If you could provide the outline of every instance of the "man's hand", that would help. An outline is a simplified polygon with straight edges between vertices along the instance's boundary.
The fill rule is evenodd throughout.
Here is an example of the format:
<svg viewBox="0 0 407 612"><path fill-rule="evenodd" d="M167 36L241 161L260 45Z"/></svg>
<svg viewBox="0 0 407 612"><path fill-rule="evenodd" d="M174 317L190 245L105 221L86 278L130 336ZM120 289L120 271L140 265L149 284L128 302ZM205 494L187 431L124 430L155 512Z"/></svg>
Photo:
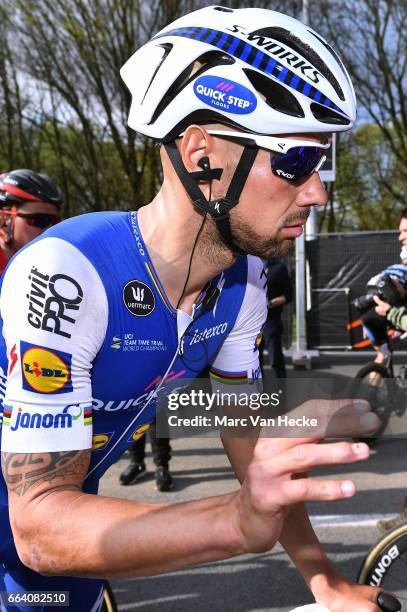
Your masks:
<svg viewBox="0 0 407 612"><path fill-rule="evenodd" d="M337 438L355 438L372 434L380 427L380 420L376 414L371 411L370 405L366 400L358 399L354 400L348 399L332 400L320 399L313 399L305 402L285 415L288 419L289 424L262 429L261 437L281 437L302 438L308 436L314 439Z"/></svg>
<svg viewBox="0 0 407 612"><path fill-rule="evenodd" d="M354 610L360 612L379 612L380 609L376 603L378 595L383 589L364 585L356 584L350 582L337 573L334 573L329 576L322 576L315 580L312 585L312 591L316 601L325 606L332 612L342 612L345 610Z"/></svg>
<svg viewBox="0 0 407 612"><path fill-rule="evenodd" d="M383 317L386 317L388 312L391 308L391 305L385 302L376 295L372 297L377 305L375 308L376 313Z"/></svg>
<svg viewBox="0 0 407 612"><path fill-rule="evenodd" d="M270 308L274 308L280 306L284 306L287 302L287 298L283 295L281 295L268 300L268 307Z"/></svg>
<svg viewBox="0 0 407 612"><path fill-rule="evenodd" d="M346 442L319 444L315 438L287 439L268 439L260 438L255 446L252 460L240 491L232 500L231 526L236 539L240 542L241 552L263 552L272 548L280 536L286 514L290 507L298 503L308 501L329 501L349 498L355 494L355 484L349 480L316 480L309 478L293 478L294 474L302 473L319 466L353 463L367 459L370 453L369 447L364 443L353 444Z"/></svg>

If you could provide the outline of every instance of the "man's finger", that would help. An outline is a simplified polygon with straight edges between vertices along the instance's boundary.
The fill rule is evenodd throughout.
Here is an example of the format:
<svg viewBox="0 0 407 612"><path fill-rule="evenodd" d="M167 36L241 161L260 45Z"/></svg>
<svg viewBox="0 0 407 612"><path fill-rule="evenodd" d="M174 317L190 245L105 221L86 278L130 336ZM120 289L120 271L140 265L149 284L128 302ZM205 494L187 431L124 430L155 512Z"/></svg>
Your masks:
<svg viewBox="0 0 407 612"><path fill-rule="evenodd" d="M381 425L380 419L371 411L369 403L361 399L354 400L344 399L340 400L310 400L286 414L280 419L275 419L274 426L262 429L261 437L288 437L295 438L310 437L314 440L330 437L355 437L374 433Z"/></svg>
<svg viewBox="0 0 407 612"><path fill-rule="evenodd" d="M359 443L338 442L323 445L319 444L300 444L285 451L285 452L273 457L272 460L268 459L255 463L255 469L259 470L266 479L269 473L270 479L283 475L301 472L305 472L316 467L322 466L342 464L347 464L368 459L370 455L370 450L367 444Z"/></svg>
<svg viewBox="0 0 407 612"><path fill-rule="evenodd" d="M316 480L309 478L304 479L280 481L276 487L265 488L264 493L263 508L269 507L271 512L277 506L288 506L299 503L313 501L332 501L350 498L355 494L356 490L355 484L350 480Z"/></svg>

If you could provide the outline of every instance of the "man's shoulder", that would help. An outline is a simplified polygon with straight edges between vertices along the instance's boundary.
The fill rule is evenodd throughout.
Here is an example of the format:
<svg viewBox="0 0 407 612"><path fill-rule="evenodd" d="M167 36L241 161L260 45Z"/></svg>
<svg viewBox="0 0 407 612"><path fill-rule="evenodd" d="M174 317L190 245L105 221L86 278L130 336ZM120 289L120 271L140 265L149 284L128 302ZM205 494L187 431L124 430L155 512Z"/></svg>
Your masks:
<svg viewBox="0 0 407 612"><path fill-rule="evenodd" d="M71 268L73 259L79 259L84 256L90 263L96 267L105 260L109 260L120 256L118 244L121 252L127 240L132 248L134 237L132 231L129 213L115 212L96 212L76 216L68 219L51 228L21 249L13 258L6 269L6 274L10 268L15 268L15 263L21 263L24 259L41 257L46 260L52 261L57 265L61 264Z"/></svg>
<svg viewBox="0 0 407 612"><path fill-rule="evenodd" d="M75 245L97 241L105 237L114 241L118 235L129 231L130 226L129 219L130 213L124 212L111 211L107 212L96 212L79 215L68 219L54 226L49 230L40 236L37 240L43 239L47 237L53 237L60 238Z"/></svg>
<svg viewBox="0 0 407 612"><path fill-rule="evenodd" d="M248 255L247 258L247 267L248 265L247 274L247 282L263 290L265 285L265 275L264 262L261 258L256 256Z"/></svg>
<svg viewBox="0 0 407 612"><path fill-rule="evenodd" d="M233 281L246 284L255 284L260 286L264 286L264 264L262 259L256 256L250 255L246 255L238 258L234 264L231 267L224 271L224 275L233 279Z"/></svg>
<svg viewBox="0 0 407 612"><path fill-rule="evenodd" d="M263 311L266 307L266 280L264 270L264 263L261 258L250 255L239 258L235 264L236 270L232 283L230 283L231 294L236 290L236 297L240 297L240 310L249 313L258 308Z"/></svg>
<svg viewBox="0 0 407 612"><path fill-rule="evenodd" d="M131 228L129 213L111 212L100 212L81 215L69 219L53 227L31 242L19 251L10 262L2 276L1 283L1 294L3 299L5 287L13 286L15 290L19 282L23 284L30 280L30 274L42 275L46 283L51 278L70 278L84 287L89 283L104 284L108 275L106 271L114 258L123 262L121 252L127 240L132 249L134 239Z"/></svg>

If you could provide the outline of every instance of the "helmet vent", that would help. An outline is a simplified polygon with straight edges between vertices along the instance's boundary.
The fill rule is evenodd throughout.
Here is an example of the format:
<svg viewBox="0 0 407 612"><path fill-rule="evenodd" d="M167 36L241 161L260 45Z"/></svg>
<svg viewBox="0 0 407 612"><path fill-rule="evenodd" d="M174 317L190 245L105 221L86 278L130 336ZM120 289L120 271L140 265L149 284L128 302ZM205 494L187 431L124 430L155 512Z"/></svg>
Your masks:
<svg viewBox="0 0 407 612"><path fill-rule="evenodd" d="M227 64L233 64L235 59L218 51L209 51L198 58L188 66L183 71L170 87L165 95L157 107L150 122L150 124L155 122L160 115L164 110L181 91L193 80L212 67Z"/></svg>
<svg viewBox="0 0 407 612"><path fill-rule="evenodd" d="M244 69L244 71L253 86L267 104L275 110L294 117L304 118L304 112L301 106L293 94L288 89L278 82L273 80L254 70L248 69Z"/></svg>
<svg viewBox="0 0 407 612"><path fill-rule="evenodd" d="M275 40L289 47L289 49L296 52L309 62L324 76L334 89L340 99L344 101L345 97L342 89L337 80L329 68L322 60L315 50L289 31L284 28L278 27L270 27L257 30L251 33L251 36L264 36ZM278 55L275 56L278 60ZM336 60L336 54L334 56ZM333 51L329 48L331 52Z"/></svg>
<svg viewBox="0 0 407 612"><path fill-rule="evenodd" d="M352 86L349 76L347 72L341 59L331 45L330 45L321 37L311 30L308 30L310 34L312 34L320 43L324 45L327 49L334 57L338 63L342 68L347 79L350 85Z"/></svg>
<svg viewBox="0 0 407 612"><path fill-rule="evenodd" d="M319 121L323 123L334 125L350 125L350 120L346 117L327 107L323 105L313 102L310 106L311 111L315 118Z"/></svg>
<svg viewBox="0 0 407 612"><path fill-rule="evenodd" d="M143 97L142 103L144 100L158 72L158 71L167 57L173 47L174 46L170 43L164 43L159 45L159 46L163 48L165 52L164 53L160 62L157 66L152 77Z"/></svg>
<svg viewBox="0 0 407 612"><path fill-rule="evenodd" d="M220 6L213 7L214 10L221 12L225 12L230 13L234 12L234 10L229 8Z"/></svg>

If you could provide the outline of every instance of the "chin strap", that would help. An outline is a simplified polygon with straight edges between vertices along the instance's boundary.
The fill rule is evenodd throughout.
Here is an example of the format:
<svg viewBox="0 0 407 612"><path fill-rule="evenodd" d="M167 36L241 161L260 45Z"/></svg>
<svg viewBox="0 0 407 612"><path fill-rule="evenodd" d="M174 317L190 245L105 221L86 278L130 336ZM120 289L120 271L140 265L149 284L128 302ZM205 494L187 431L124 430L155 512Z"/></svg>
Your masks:
<svg viewBox="0 0 407 612"><path fill-rule="evenodd" d="M171 162L186 191L197 208L204 213L209 213L216 223L221 236L225 244L232 250L240 255L246 254L235 242L231 230L229 212L238 202L248 176L253 165L258 151L258 147L245 147L231 181L225 197L208 201L197 184L198 180L219 180L224 169L218 168L189 173L184 166L181 155L174 141L164 145Z"/></svg>

